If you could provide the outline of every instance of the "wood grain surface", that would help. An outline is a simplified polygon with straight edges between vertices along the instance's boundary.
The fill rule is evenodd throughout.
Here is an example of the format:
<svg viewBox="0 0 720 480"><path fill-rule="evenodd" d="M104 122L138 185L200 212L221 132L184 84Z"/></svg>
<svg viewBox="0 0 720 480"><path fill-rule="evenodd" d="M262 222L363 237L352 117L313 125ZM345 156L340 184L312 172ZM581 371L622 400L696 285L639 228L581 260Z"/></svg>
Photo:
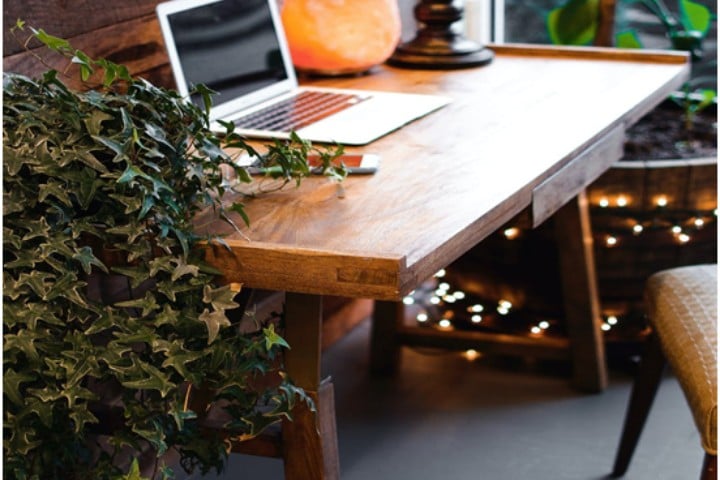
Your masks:
<svg viewBox="0 0 720 480"><path fill-rule="evenodd" d="M453 103L365 147L348 149L381 155L380 171L374 175L347 178L341 198L336 185L323 178L311 178L300 186L245 201L251 225L240 234L212 218L211 211L197 217L198 232L224 232L233 252L217 247L209 258L232 280L260 288L396 300L494 231L532 202L534 189L567 166L590 146L634 122L682 84L688 74L687 56L681 54L607 49L516 46L496 47L497 58L487 67L452 71L403 70L384 66L363 77L314 80L313 84L350 88L449 95Z"/></svg>

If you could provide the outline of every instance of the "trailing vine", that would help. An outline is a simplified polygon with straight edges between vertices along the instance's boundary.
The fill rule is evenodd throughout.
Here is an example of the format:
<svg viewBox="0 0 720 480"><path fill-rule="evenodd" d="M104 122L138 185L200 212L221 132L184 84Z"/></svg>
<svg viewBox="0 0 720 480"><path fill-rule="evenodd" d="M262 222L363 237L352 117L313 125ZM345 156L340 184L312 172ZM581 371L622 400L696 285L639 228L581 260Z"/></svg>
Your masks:
<svg viewBox="0 0 720 480"><path fill-rule="evenodd" d="M239 154L258 155L227 123L223 137L209 131L208 110L212 92L201 86L196 88L207 104L202 110L175 92L130 76L126 68L104 60L93 60L63 40L32 28L30 36L72 61L86 83L100 75L102 84L83 92L71 91L61 80L62 73L50 69L38 80L11 73L3 77L3 322L4 472L8 479L141 479L140 456L148 452L156 461L141 475L157 478L174 478L169 454L176 454L185 470L220 471L227 454L225 437L201 431L201 411L194 411L186 400L198 386L211 392L208 407L225 410L231 420L224 426L240 438L251 438L287 416L295 403L311 401L282 371L281 351L288 346L278 333L278 319L264 323L238 311L237 289L215 284L216 271L204 263L195 245L202 240L221 243L222 239L197 237L191 225L194 214L209 206L230 222L222 196L232 187L222 173L230 171L239 183L253 182L247 170L234 162ZM291 183L309 175L306 154L317 149L295 136L289 141L275 141L261 161L270 174ZM103 301L107 293L97 294L97 284L127 285L125 298ZM321 150L326 173L341 178L345 171L329 166L338 151ZM259 387L259 377L277 377L269 386ZM247 220L240 203L228 207ZM19 21L14 32L27 30Z"/></svg>

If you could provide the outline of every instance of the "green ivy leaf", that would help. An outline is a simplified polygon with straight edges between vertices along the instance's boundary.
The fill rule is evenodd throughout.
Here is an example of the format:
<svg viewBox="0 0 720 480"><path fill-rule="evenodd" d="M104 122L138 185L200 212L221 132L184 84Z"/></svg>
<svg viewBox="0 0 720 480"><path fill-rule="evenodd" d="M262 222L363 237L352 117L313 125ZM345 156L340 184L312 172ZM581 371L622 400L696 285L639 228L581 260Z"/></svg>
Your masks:
<svg viewBox="0 0 720 480"><path fill-rule="evenodd" d="M99 316L94 320L84 332L85 335L90 336L95 334L112 328L116 326L117 321L115 313L115 310L110 307L106 306L99 312Z"/></svg>
<svg viewBox="0 0 720 480"><path fill-rule="evenodd" d="M27 397L25 400L25 405L18 415L18 419L22 419L25 423L25 418L31 415L36 415L43 425L47 428L52 428L53 414L53 406L40 402L37 398L31 397Z"/></svg>
<svg viewBox="0 0 720 480"><path fill-rule="evenodd" d="M240 215L244 223L248 226L250 225L250 220L247 214L244 209L244 205L240 203L236 202L235 202L231 205L230 210Z"/></svg>
<svg viewBox="0 0 720 480"><path fill-rule="evenodd" d="M276 333L274 328L274 324L271 323L269 326L263 329L263 333L265 338L265 346L268 351L277 346L289 349L290 347L286 341L282 337Z"/></svg>
<svg viewBox="0 0 720 480"><path fill-rule="evenodd" d="M127 388L142 390L154 390L159 391L163 399L174 389L178 386L170 381L168 376L160 370L148 363L135 359L135 364L144 374L141 378L123 381L122 385Z"/></svg>
<svg viewBox="0 0 720 480"><path fill-rule="evenodd" d="M209 285L205 285L203 289L203 302L211 304L214 309L219 310L224 310L237 308L239 305L233 299L237 296L238 292L232 291L229 285L227 285L214 289Z"/></svg>
<svg viewBox="0 0 720 480"><path fill-rule="evenodd" d="M141 476L140 471L139 463L137 458L133 458L130 468L129 472L123 476L121 480L148 480Z"/></svg>
<svg viewBox="0 0 720 480"><path fill-rule="evenodd" d="M106 273L108 273L108 270L104 263L102 262L94 256L92 248L88 246L84 246L79 249L78 248L72 258L80 263L82 267L84 272L89 275L92 270L92 265L96 266L101 270Z"/></svg>
<svg viewBox="0 0 720 480"><path fill-rule="evenodd" d="M193 90L198 93L201 97L203 101L204 108L206 113L209 113L212 105L212 95L218 93L201 84L194 86Z"/></svg>
<svg viewBox="0 0 720 480"><path fill-rule="evenodd" d="M34 33L36 38L40 41L46 45L51 49L61 51L71 49L70 45L68 41L58 37L47 34L43 29L38 29L30 28Z"/></svg>
<svg viewBox="0 0 720 480"><path fill-rule="evenodd" d="M193 382L202 381L202 377L195 373L194 374L188 369L188 365L197 360L209 354L204 350L198 351L192 351L186 350L184 346L174 341L173 346L166 354L167 357L161 366L166 367L170 367L174 369L184 378Z"/></svg>
<svg viewBox="0 0 720 480"><path fill-rule="evenodd" d="M148 272L142 265L135 267L121 267L115 266L111 267L111 271L118 274L123 275L131 279L131 287L136 288L149 278Z"/></svg>
<svg viewBox="0 0 720 480"><path fill-rule="evenodd" d="M118 302L115 303L115 306L123 308L141 308L142 310L141 316L148 316L153 312L159 309L159 305L156 300L155 295L150 291L145 294L144 298L124 301Z"/></svg>
<svg viewBox="0 0 720 480"><path fill-rule="evenodd" d="M102 130L102 123L108 120L112 120L113 116L103 111L98 109L93 109L89 114L84 120L85 126L91 136L97 136L101 134Z"/></svg>
<svg viewBox="0 0 720 480"><path fill-rule="evenodd" d="M81 434L85 429L87 424L96 424L100 421L89 411L85 405L78 408L73 408L69 414L69 417L72 421L74 426L73 431L77 434Z"/></svg>
<svg viewBox="0 0 720 480"><path fill-rule="evenodd" d="M67 271L54 283L53 283L43 299L44 301L51 302L55 300L59 297L71 299L73 301L80 299L84 303L78 290L78 289L84 287L83 282L79 282L77 276L73 271Z"/></svg>
<svg viewBox="0 0 720 480"><path fill-rule="evenodd" d="M222 310L211 312L206 308L199 317L200 321L206 324L208 332L208 345L213 343L217 337L219 331L222 326L229 326L231 323Z"/></svg>
<svg viewBox="0 0 720 480"><path fill-rule="evenodd" d="M9 261L5 263L4 268L9 269L28 268L32 269L40 261L37 257L36 253L30 250L21 250L15 253L16 257L14 260Z"/></svg>
<svg viewBox="0 0 720 480"><path fill-rule="evenodd" d="M17 372L12 368L5 368L3 374L3 393L10 401L16 405L21 406L25 404L24 395L20 393L22 383L28 383L33 381L36 379L36 375L28 372Z"/></svg>
<svg viewBox="0 0 720 480"><path fill-rule="evenodd" d="M38 200L42 202L46 201L47 197L50 196L54 197L67 206L73 206L67 190L67 185L60 184L59 182L51 180L47 183L39 185Z"/></svg>
<svg viewBox="0 0 720 480"><path fill-rule="evenodd" d="M199 266L185 263L183 259L178 259L173 262L177 264L172 273L171 280L174 282L186 275L190 275L193 277L197 277L199 270Z"/></svg>

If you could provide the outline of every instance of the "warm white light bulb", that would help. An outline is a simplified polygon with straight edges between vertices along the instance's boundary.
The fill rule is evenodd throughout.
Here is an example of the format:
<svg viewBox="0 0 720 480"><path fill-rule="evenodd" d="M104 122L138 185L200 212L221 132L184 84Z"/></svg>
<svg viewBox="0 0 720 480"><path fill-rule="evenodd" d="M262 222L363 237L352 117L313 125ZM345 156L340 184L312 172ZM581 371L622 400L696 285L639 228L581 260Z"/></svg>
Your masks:
<svg viewBox="0 0 720 480"><path fill-rule="evenodd" d="M483 306L479 304L476 304L469 307L468 306L468 311L474 313L478 313L483 311L484 309L484 307Z"/></svg>
<svg viewBox="0 0 720 480"><path fill-rule="evenodd" d="M446 270L444 269L440 269L434 276L438 278L441 278L445 276L446 274Z"/></svg>
<svg viewBox="0 0 720 480"><path fill-rule="evenodd" d="M686 243L690 241L691 240L690 236L684 233L680 233L682 234L678 235L678 240L682 243Z"/></svg>
<svg viewBox="0 0 720 480"><path fill-rule="evenodd" d="M703 226L705 222L704 221L702 218L696 218L694 222L695 226L699 228Z"/></svg>
<svg viewBox="0 0 720 480"><path fill-rule="evenodd" d="M411 296L407 296L403 298L403 304L407 305L411 305L415 303L415 299Z"/></svg>
<svg viewBox="0 0 720 480"><path fill-rule="evenodd" d="M498 303L501 308L508 309L512 308L512 304L510 301L504 300L500 300Z"/></svg>
<svg viewBox="0 0 720 480"><path fill-rule="evenodd" d="M604 197L602 197L599 201L598 205L602 208L605 208L609 206L609 202L608 198Z"/></svg>
<svg viewBox="0 0 720 480"><path fill-rule="evenodd" d="M616 316L615 315L611 315L607 317L607 323L611 325L616 325L618 322L618 320Z"/></svg>
<svg viewBox="0 0 720 480"><path fill-rule="evenodd" d="M465 356L467 360L472 361L480 357L481 354L477 351L473 349L469 349L464 352L464 356Z"/></svg>
<svg viewBox="0 0 720 480"><path fill-rule="evenodd" d="M671 231L675 234L679 234L682 232L682 228L678 225L674 225L671 229Z"/></svg>
<svg viewBox="0 0 720 480"><path fill-rule="evenodd" d="M658 197L656 201L656 205L659 207L662 207L667 206L668 202L667 197L663 196Z"/></svg>
<svg viewBox="0 0 720 480"><path fill-rule="evenodd" d="M471 317L471 321L474 323L481 323L482 321L482 316L477 314Z"/></svg>
<svg viewBox="0 0 720 480"><path fill-rule="evenodd" d="M623 207L627 206L628 202L627 198L624 196L622 195L617 198L617 204L619 207Z"/></svg>
<svg viewBox="0 0 720 480"><path fill-rule="evenodd" d="M601 327L602 330L604 331L608 331L612 328L611 327L609 324L605 323L603 323Z"/></svg>
<svg viewBox="0 0 720 480"><path fill-rule="evenodd" d="M428 319L428 315L425 313L420 313L416 316L416 320L419 322L426 322Z"/></svg>
<svg viewBox="0 0 720 480"><path fill-rule="evenodd" d="M608 236L606 239L606 245L610 247L614 246L618 243L618 239L616 237L612 236Z"/></svg>
<svg viewBox="0 0 720 480"><path fill-rule="evenodd" d="M466 294L462 291L457 291L453 293L453 297L458 300L461 300L465 298L466 296Z"/></svg>
<svg viewBox="0 0 720 480"><path fill-rule="evenodd" d="M452 325L452 324L449 320L445 319L443 319L438 322L438 326L441 328L446 329L450 328Z"/></svg>
<svg viewBox="0 0 720 480"><path fill-rule="evenodd" d="M445 295L441 298L447 303L454 303L456 302L456 298L452 295Z"/></svg>
<svg viewBox="0 0 720 480"><path fill-rule="evenodd" d="M517 227L512 227L505 230L504 231L504 235L505 235L507 239L511 240L517 238L519 235L520 231Z"/></svg>
<svg viewBox="0 0 720 480"><path fill-rule="evenodd" d="M536 334L538 334L542 332L541 328L537 326L533 326L531 329L531 333Z"/></svg>
<svg viewBox="0 0 720 480"><path fill-rule="evenodd" d="M550 325L549 322L545 321L540 321L538 325L541 329L545 330L549 328Z"/></svg>
<svg viewBox="0 0 720 480"><path fill-rule="evenodd" d="M436 305L440 303L441 301L440 297L434 296L430 298L430 303Z"/></svg>
<svg viewBox="0 0 720 480"><path fill-rule="evenodd" d="M633 231L636 235L637 234L641 233L644 229L644 227L640 224L638 223L633 226Z"/></svg>

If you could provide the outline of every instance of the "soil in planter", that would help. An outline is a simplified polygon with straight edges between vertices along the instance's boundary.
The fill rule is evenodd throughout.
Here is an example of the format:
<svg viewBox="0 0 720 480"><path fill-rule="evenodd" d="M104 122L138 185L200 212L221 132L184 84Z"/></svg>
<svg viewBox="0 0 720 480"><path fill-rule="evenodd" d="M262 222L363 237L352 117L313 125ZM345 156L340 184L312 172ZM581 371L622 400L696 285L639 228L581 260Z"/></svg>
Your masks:
<svg viewBox="0 0 720 480"><path fill-rule="evenodd" d="M697 114L689 131L687 128L683 112L679 106L668 100L661 104L641 119L627 131L627 139L625 145L625 154L622 160L646 160L683 159L703 157L717 157L717 106L708 107Z"/></svg>

